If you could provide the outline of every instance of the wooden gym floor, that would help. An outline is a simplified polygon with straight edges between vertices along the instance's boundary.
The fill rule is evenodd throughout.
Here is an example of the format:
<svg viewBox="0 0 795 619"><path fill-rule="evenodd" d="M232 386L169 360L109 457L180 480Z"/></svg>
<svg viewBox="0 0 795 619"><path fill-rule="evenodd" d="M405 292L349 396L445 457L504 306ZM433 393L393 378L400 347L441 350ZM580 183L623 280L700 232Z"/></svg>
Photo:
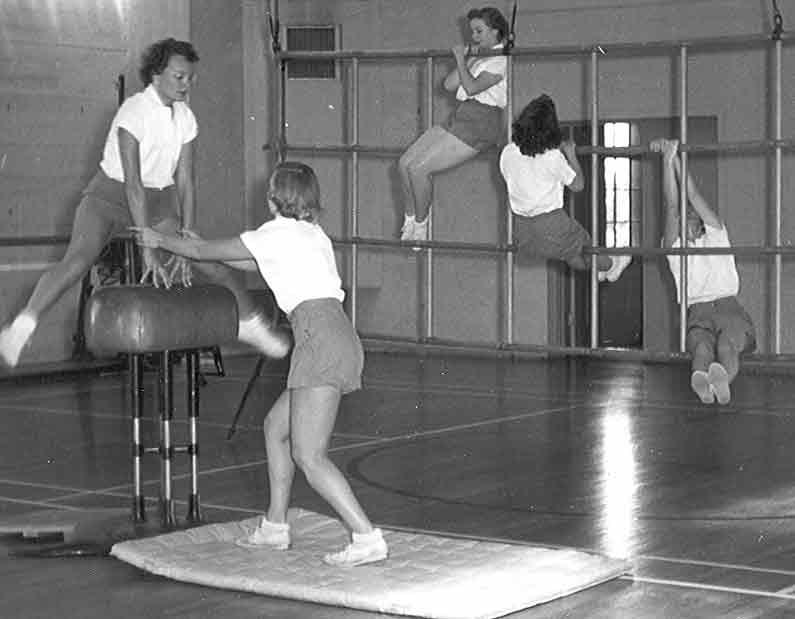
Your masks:
<svg viewBox="0 0 795 619"><path fill-rule="evenodd" d="M363 390L345 397L333 441L333 458L347 473L371 518L380 525L580 548L630 558L634 569L626 577L512 616L524 618L795 618L795 382L789 372L746 372L737 379L731 406L703 406L689 390L687 368L681 364L640 364L590 360L500 360L369 352ZM0 518L54 508L129 506L129 429L124 374L110 373L0 381ZM4 535L0 540L3 617L88 619L157 617L296 618L364 619L374 614L182 584L153 576L108 557L36 558L9 556L7 551L35 547L37 543ZM248 403L235 436L226 441L228 427L255 362L253 357L226 358L226 377L210 376L201 393L201 495L205 518L214 521L249 518L266 504L267 482L260 426L264 411L284 384L284 364L267 365ZM298 476L293 504L321 512L329 510ZM176 456L178 515L185 514L187 462ZM150 455L143 470L148 495L158 493L158 462ZM181 368L177 368L177 443L185 431ZM158 425L150 416L144 427L147 442L155 441Z"/></svg>

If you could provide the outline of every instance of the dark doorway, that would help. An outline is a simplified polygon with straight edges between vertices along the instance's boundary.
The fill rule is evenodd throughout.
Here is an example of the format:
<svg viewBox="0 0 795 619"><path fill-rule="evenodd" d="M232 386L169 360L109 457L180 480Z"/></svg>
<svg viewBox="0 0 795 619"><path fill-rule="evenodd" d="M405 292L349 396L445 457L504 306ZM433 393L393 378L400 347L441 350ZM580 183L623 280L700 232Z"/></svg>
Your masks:
<svg viewBox="0 0 795 619"><path fill-rule="evenodd" d="M677 345L678 320L673 283L664 257L643 258L636 256L617 282L600 284L597 297L599 322L597 346L602 347L635 348L659 351L675 350ZM606 157L599 157L597 188L598 245L610 247L659 247L661 236L661 180L658 155L645 154L611 161ZM569 346L591 346L590 273L573 271L560 264L550 265L550 341ZM657 136L678 136L679 119L641 119L603 122L600 128L601 143L610 146L647 144ZM588 156L580 160L586 182L585 190L576 194L567 191L567 209L590 233L592 216L591 201L591 162ZM714 158L691 157L692 170L708 197L714 198L717 192L717 176ZM717 120L711 117L689 118L688 130L690 143L709 143L717 141ZM563 129L580 145L590 144L590 127L586 124L570 124ZM628 144L620 142L628 137ZM617 138L620 143L609 143Z"/></svg>

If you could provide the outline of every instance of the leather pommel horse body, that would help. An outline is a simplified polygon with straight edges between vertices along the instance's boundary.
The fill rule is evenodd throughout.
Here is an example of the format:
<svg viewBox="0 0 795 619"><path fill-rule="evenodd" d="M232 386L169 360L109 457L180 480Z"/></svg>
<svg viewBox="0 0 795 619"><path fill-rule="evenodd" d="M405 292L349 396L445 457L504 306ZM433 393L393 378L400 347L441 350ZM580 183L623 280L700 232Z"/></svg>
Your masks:
<svg viewBox="0 0 795 619"><path fill-rule="evenodd" d="M127 354L132 418L133 499L133 521L140 522L146 521L145 504L141 480L141 461L146 452L160 455L161 469L160 511L163 526L171 527L176 524L172 491L172 458L177 451L187 453L191 462L191 488L187 518L191 523L201 520L198 490L198 440L197 423L199 412L199 350L236 342L238 326L238 311L235 297L229 289L216 285L206 285L167 289L136 285L101 287L89 297L85 311L84 328L87 348L98 356ZM158 385L160 424L160 444L156 447L145 447L141 442L141 422L143 415L143 354L159 354ZM173 352L185 353L187 380L187 409L190 442L183 446L173 446L171 440L171 421L173 417Z"/></svg>

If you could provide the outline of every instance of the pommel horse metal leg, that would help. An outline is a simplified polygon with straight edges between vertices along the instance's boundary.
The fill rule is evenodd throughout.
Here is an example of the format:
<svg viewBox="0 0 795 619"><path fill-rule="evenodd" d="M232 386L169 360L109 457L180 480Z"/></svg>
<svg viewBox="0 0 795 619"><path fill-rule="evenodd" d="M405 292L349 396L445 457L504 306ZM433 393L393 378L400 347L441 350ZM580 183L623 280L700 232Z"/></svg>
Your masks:
<svg viewBox="0 0 795 619"><path fill-rule="evenodd" d="M199 454L198 437L199 393L199 353L194 351L186 355L186 366L188 378L187 383L187 391L189 434L188 454L190 459L191 479L191 488L188 503L188 513L187 518L189 522L201 522L201 515L199 505L198 480L198 458Z"/></svg>
<svg viewBox="0 0 795 619"><path fill-rule="evenodd" d="M173 445L171 429L174 414L173 397L173 357L170 351L166 350L161 353L160 359L161 369L159 373L160 443L158 450L161 458L161 487L160 508L161 522L166 527L174 527L177 522L175 514L172 484L172 464L175 453L185 452L190 458L190 493L188 499L187 521L192 524L201 522L198 488L198 450L199 380L198 350L186 351L187 401L187 410L189 443L183 447Z"/></svg>
<svg viewBox="0 0 795 619"><path fill-rule="evenodd" d="M103 288L95 292L89 300L86 318L86 331L89 348L97 355L125 353L130 357L130 397L132 417L133 521L139 523L147 521L141 477L141 460L146 453L159 454L161 466L160 520L163 527L172 528L177 525L172 479L172 466L175 453L186 453L190 459L191 483L188 505L187 521L194 524L201 520L198 485L199 350L236 341L238 321L236 300L229 289L212 285L165 290L146 286L120 286ZM157 447L143 447L141 440L141 425L143 417L143 355L157 353L159 361L158 378L158 396L160 439ZM187 411L189 442L185 445L173 445L171 423L174 417L173 378L173 361L175 352L185 352L187 376Z"/></svg>
<svg viewBox="0 0 795 619"><path fill-rule="evenodd" d="M187 351L185 355L187 382L187 407L189 442L185 447L173 446L171 424L174 416L173 393L173 354L167 350L161 352L159 358L160 368L158 374L158 397L160 440L158 446L145 448L141 440L141 421L143 417L142 397L143 393L142 355L130 355L130 386L132 410L133 504L133 521L141 523L146 521L145 497L142 490L141 461L145 453L155 453L160 457L161 473L160 517L162 526L175 527L177 522L174 505L172 465L175 453L185 452L190 457L190 493L188 499L187 522L196 523L201 521L198 487L198 458L199 376L198 351Z"/></svg>
<svg viewBox="0 0 795 619"><path fill-rule="evenodd" d="M160 430L160 442L158 450L161 460L161 481L160 509L161 523L168 528L175 526L176 521L172 488L172 462L174 454L171 437L171 422L173 418L173 369L170 352L165 349L160 355L160 369L158 374L159 396Z"/></svg>
<svg viewBox="0 0 795 619"><path fill-rule="evenodd" d="M141 439L141 423L143 415L143 361L140 355L130 354L128 358L130 399L131 403L132 443L133 487L133 499L132 510L134 522L138 523L146 521L145 504L145 498L142 491L141 474L141 464L144 453L144 449Z"/></svg>

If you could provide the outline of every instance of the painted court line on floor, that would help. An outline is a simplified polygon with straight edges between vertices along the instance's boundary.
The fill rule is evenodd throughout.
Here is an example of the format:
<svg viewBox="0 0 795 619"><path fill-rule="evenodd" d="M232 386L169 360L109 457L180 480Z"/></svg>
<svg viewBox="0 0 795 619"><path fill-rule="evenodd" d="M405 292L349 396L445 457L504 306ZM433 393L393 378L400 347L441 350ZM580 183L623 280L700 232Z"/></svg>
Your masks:
<svg viewBox="0 0 795 619"><path fill-rule="evenodd" d="M0 479L0 485L8 485L17 486L40 489L44 489L56 491L71 492L84 492L84 489L68 487L58 485L48 484L37 482L29 482L18 480Z"/></svg>
<svg viewBox="0 0 795 619"><path fill-rule="evenodd" d="M4 496L0 496L0 501L4 502L34 506L36 507L51 508L56 505L60 508L71 511L81 511L83 508L66 505L59 505L47 502L48 501L37 501L24 499L20 499Z"/></svg>
<svg viewBox="0 0 795 619"><path fill-rule="evenodd" d="M420 432L409 433L396 436L379 438L343 445L329 449L329 453L336 453L359 448L387 444L470 429L507 422L520 421L525 419L552 413L570 411L573 406L566 406L557 408L547 409L506 417L486 420ZM204 476L235 471L258 466L266 465L267 459L258 459L246 463L200 470L198 476ZM86 494L106 494L129 487L129 483L92 491L86 491ZM173 480L187 479L191 473L186 473L173 476ZM62 498L78 498L83 495L79 493ZM146 480L144 484L156 484L158 480Z"/></svg>
<svg viewBox="0 0 795 619"><path fill-rule="evenodd" d="M692 559L687 559L675 558L651 555L638 555L634 560L642 560L683 564L694 566L713 567L725 569L726 568L742 571L746 571L754 573L765 573L789 576L795 576L795 570L787 570L771 568L765 568L741 564L731 564Z"/></svg>
<svg viewBox="0 0 795 619"><path fill-rule="evenodd" d="M728 587L685 581L672 580L630 576L622 576L618 579L648 584L653 584L665 586L721 592L758 597L765 597L790 600L795 600L795 595L763 590Z"/></svg>
<svg viewBox="0 0 795 619"><path fill-rule="evenodd" d="M92 412L88 413L74 409L64 408L63 409L30 405L10 405L0 403L0 410L11 412L28 413L39 413L52 415L94 418L96 419L121 421L126 424L131 421L129 417L123 414L97 413ZM229 423L212 422L199 418L200 427L229 429ZM171 421L172 426L187 425L189 420L183 417L175 417ZM141 418L141 423L160 423L159 413L154 416ZM238 424L237 430L261 431L261 426L242 425Z"/></svg>

